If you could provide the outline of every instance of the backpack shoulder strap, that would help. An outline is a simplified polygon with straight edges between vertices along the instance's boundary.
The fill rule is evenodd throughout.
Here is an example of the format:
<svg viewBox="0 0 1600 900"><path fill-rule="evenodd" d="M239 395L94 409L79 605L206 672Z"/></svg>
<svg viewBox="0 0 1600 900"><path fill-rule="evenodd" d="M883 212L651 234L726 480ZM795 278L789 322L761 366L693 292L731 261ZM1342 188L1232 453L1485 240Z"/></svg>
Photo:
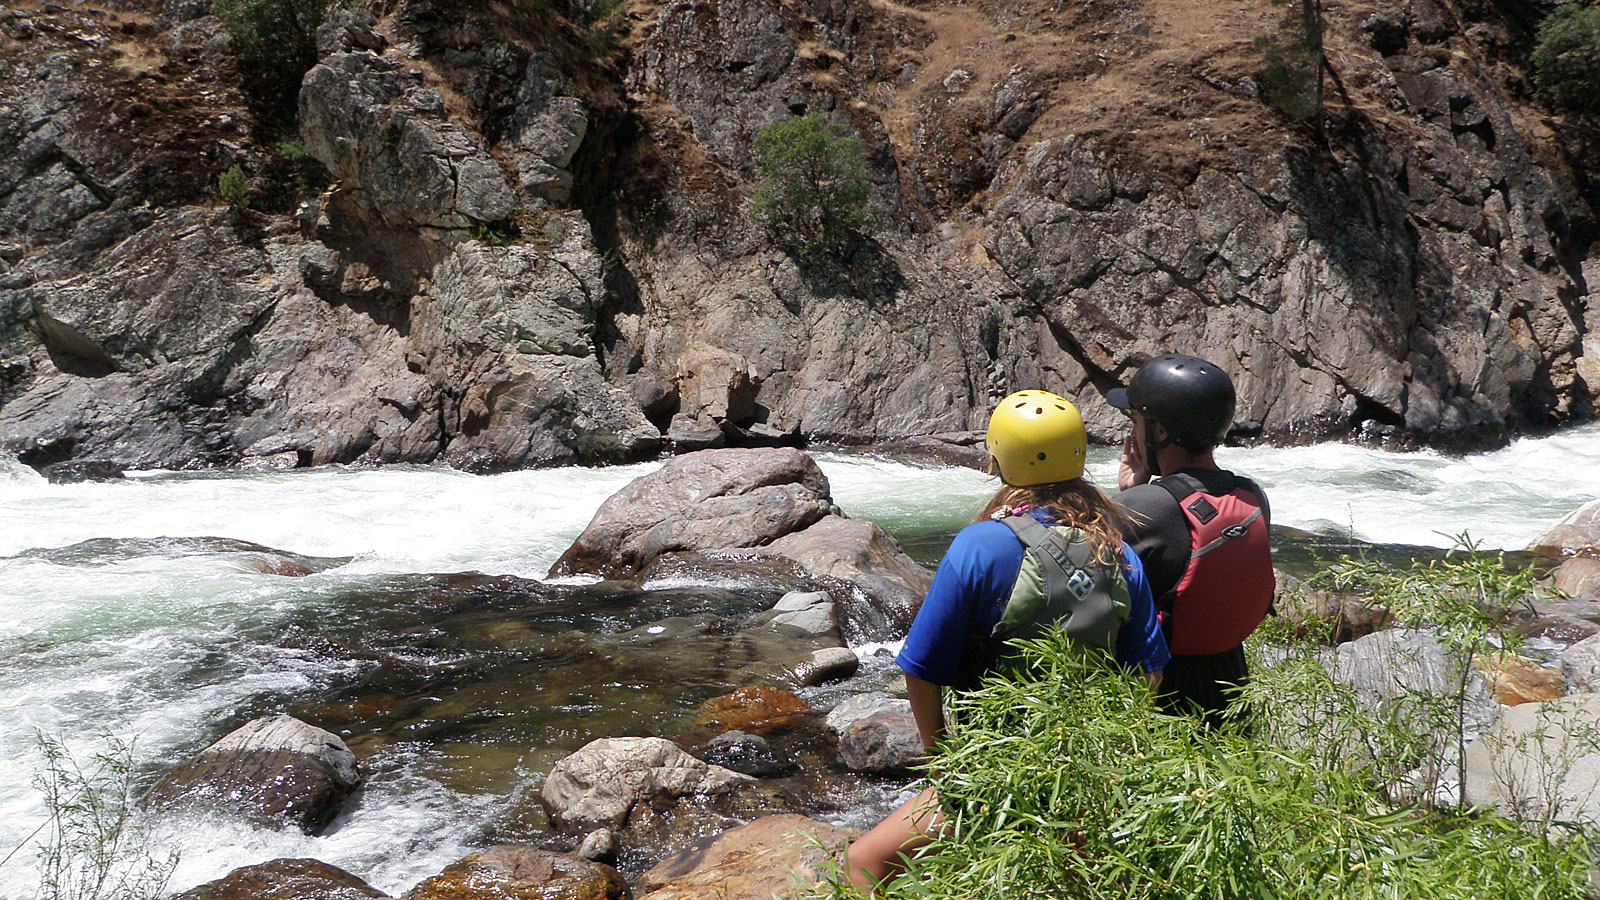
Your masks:
<svg viewBox="0 0 1600 900"><path fill-rule="evenodd" d="M1065 584L1071 575L1079 569L1087 560L1074 560L1072 550L1087 546L1080 542L1069 545L1053 530L1044 526L1030 515L1008 516L1001 520L1015 533L1027 552L1033 553L1043 567L1048 582Z"/></svg>

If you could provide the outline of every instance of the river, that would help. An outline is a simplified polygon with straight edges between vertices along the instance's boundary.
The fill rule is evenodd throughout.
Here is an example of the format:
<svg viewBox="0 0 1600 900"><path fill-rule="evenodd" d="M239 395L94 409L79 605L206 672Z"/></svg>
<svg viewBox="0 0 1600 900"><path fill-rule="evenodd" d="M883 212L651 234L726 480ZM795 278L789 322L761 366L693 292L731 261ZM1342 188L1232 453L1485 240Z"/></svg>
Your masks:
<svg viewBox="0 0 1600 900"><path fill-rule="evenodd" d="M608 495L659 463L599 469L555 469L478 477L440 468L323 469L253 474L142 472L117 482L51 486L27 467L0 459L0 715L0 856L28 843L0 867L0 898L32 898L38 880L31 835L46 815L33 779L41 764L35 733L51 735L86 756L106 733L137 739L135 756L145 783L166 764L185 758L253 714L316 710L340 719L370 776L356 806L326 837L262 832L224 823L163 822L155 841L183 853L171 887L181 889L220 876L235 867L281 856L312 856L351 870L396 895L488 839L537 838L535 784L563 749L620 729L650 734L658 723L636 708L566 715L558 704L525 715L518 704L540 702L531 695L475 692L408 698L377 727L358 728L367 662L318 653L308 634L359 643L365 630L380 631L415 654L471 659L484 617L457 620L429 606L429 574L471 572L539 579ZM1488 548L1516 549L1587 500L1600 497L1600 425L1590 425L1467 457L1391 453L1347 445L1223 450L1218 460L1256 477L1272 494L1275 523L1336 538L1448 548L1462 534ZM916 467L859 454L821 451L817 456L845 513L879 522L921 559L932 560L995 483L975 471ZM263 573L252 554L162 538L223 537L313 557L350 557L350 561L301 578ZM488 715L473 705L513 708L502 721L450 728L447 717ZM1115 484L1112 451L1092 452L1090 474L1101 485ZM409 637L427 627L457 642L421 645ZM602 693L591 707L617 706ZM40 552L89 542L70 553Z"/></svg>

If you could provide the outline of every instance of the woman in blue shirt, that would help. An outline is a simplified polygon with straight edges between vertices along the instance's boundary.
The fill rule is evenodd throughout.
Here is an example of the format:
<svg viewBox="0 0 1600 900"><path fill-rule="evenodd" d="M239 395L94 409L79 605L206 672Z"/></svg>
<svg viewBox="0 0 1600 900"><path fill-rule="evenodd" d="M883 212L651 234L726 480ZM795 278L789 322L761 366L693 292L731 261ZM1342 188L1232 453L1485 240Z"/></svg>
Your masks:
<svg viewBox="0 0 1600 900"><path fill-rule="evenodd" d="M1082 479L1088 442L1081 418L1070 402L1046 391L1021 391L1003 399L991 416L985 445L1004 484L981 510L977 521L961 530L944 556L896 661L906 674L907 694L924 745L931 753L944 734L943 690L961 680L964 651L970 669L973 641L991 635L1013 594L1027 591L1018 581L1026 552L1014 517L1026 517L1042 525L1076 529L1092 559L1083 569L1097 573L1083 585L1084 596L1124 596L1115 581L1118 574L1126 588L1126 609L1119 609L1110 648L1118 661L1143 672L1153 691L1169 656L1140 560L1120 538L1121 513L1097 488ZM942 820L934 788L929 787L901 806L847 849L846 870L853 885L867 891L904 869L904 857L929 843Z"/></svg>

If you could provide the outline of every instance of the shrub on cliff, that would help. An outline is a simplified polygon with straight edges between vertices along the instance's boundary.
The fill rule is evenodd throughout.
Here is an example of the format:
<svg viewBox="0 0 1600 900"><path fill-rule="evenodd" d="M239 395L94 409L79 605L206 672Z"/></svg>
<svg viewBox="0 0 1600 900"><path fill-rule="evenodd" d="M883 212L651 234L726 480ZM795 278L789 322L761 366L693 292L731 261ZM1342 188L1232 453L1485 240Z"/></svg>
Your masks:
<svg viewBox="0 0 1600 900"><path fill-rule="evenodd" d="M212 8L234 39L242 88L252 106L269 124L276 125L292 121L302 78L316 62L316 29L322 23L327 5L326 0L212 0Z"/></svg>
<svg viewBox="0 0 1600 900"><path fill-rule="evenodd" d="M1535 68L1535 81L1540 94L1546 101L1556 106L1583 113L1600 111L1600 7L1574 2L1559 7L1543 20L1539 26L1532 61Z"/></svg>
<svg viewBox="0 0 1600 900"><path fill-rule="evenodd" d="M760 130L754 139L762 181L753 199L754 212L781 244L804 255L822 253L844 256L855 246L866 220L869 186L865 144L862 139L816 113L771 124Z"/></svg>

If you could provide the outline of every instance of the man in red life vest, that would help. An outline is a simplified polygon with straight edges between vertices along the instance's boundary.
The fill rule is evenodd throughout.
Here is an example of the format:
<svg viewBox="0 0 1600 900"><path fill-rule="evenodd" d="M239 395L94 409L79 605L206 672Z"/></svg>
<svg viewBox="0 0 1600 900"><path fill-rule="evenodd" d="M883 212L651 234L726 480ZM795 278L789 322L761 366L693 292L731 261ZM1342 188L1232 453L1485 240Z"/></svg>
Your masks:
<svg viewBox="0 0 1600 900"><path fill-rule="evenodd" d="M1117 502L1129 512L1132 525L1124 537L1141 558L1157 602L1172 656L1161 681L1160 705L1171 711L1199 711L1210 724L1221 720L1236 688L1249 679L1242 643L1261 621L1273 600L1274 580L1267 531L1271 511L1265 494L1254 482L1218 467L1212 455L1232 425L1236 394L1230 378L1219 367L1198 358L1173 354L1152 359L1138 370L1126 387L1109 391L1107 402L1128 412L1134 431L1124 442Z"/></svg>

